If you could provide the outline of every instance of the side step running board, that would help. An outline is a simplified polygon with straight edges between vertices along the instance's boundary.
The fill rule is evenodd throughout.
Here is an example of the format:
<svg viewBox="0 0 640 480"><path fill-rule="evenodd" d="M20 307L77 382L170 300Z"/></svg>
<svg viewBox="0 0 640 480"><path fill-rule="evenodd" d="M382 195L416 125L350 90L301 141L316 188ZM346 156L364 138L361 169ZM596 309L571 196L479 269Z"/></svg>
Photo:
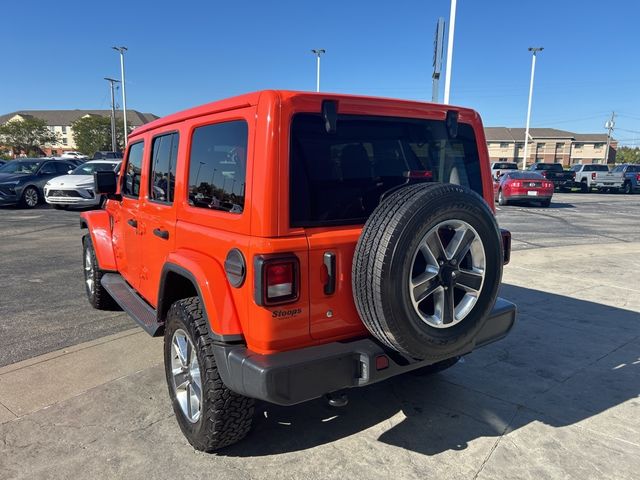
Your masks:
<svg viewBox="0 0 640 480"><path fill-rule="evenodd" d="M129 314L146 332L152 336L161 336L163 329L163 324L157 322L156 310L144 301L126 282L120 274L114 273L104 273L101 279L101 283L111 296L125 312Z"/></svg>

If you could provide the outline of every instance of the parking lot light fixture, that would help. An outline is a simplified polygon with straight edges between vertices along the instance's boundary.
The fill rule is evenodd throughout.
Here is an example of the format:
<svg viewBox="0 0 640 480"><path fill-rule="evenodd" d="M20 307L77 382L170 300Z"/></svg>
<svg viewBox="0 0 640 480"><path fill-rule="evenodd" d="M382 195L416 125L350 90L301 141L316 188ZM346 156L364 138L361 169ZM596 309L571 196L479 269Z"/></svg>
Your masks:
<svg viewBox="0 0 640 480"><path fill-rule="evenodd" d="M320 58L322 54L326 53L326 49L312 49L311 52L315 55L317 60L316 63L316 92L320 92Z"/></svg>
<svg viewBox="0 0 640 480"><path fill-rule="evenodd" d="M124 46L117 47L115 46L112 48L120 53L121 75L122 94L123 100L123 113L124 133L124 137L125 147L127 146L128 142L127 116L126 111L126 98L125 75L124 56L124 52L128 50L128 48Z"/></svg>
<svg viewBox="0 0 640 480"><path fill-rule="evenodd" d="M537 52L543 51L544 47L529 47L528 49L532 54L532 60L531 73L529 94L528 103L526 124L525 133L524 145L523 160L522 169L525 170L527 163L528 146L529 136L530 120L532 101L533 88L534 80L535 68Z"/></svg>

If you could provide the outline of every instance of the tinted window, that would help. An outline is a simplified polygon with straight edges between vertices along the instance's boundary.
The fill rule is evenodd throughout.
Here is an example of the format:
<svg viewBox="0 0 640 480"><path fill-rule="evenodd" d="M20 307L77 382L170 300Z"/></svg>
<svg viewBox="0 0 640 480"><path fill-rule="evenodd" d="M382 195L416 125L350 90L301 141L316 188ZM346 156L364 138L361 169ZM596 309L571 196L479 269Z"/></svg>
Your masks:
<svg viewBox="0 0 640 480"><path fill-rule="evenodd" d="M17 161L11 161L7 163L0 168L0 172L5 173L32 174L36 172L42 163L38 161Z"/></svg>
<svg viewBox="0 0 640 480"><path fill-rule="evenodd" d="M192 139L190 159L189 188L189 203L193 206L225 211L232 213L242 213L244 206L246 163L246 153L248 137L248 127L245 121L241 120L199 127L195 130Z"/></svg>
<svg viewBox="0 0 640 480"><path fill-rule="evenodd" d="M460 123L456 139L449 138L444 122L432 120L346 115L338 115L336 133L327 133L320 114L298 114L293 118L290 137L290 214L292 226L307 226L363 223L379 203L382 195L389 190L407 183L410 177L420 177L420 181L446 182L466 185L482 195L482 190L478 151L472 126Z"/></svg>
<svg viewBox="0 0 640 480"><path fill-rule="evenodd" d="M70 170L74 167L70 164L61 162L56 162L55 165L56 173L63 174L67 174L69 170Z"/></svg>
<svg viewBox="0 0 640 480"><path fill-rule="evenodd" d="M517 164L515 163L496 163L493 165L493 169L500 169L504 170L509 169L517 170Z"/></svg>
<svg viewBox="0 0 640 480"><path fill-rule="evenodd" d="M534 168L537 170L557 171L559 172L563 171L563 168L561 164L555 163L538 163Z"/></svg>
<svg viewBox="0 0 640 480"><path fill-rule="evenodd" d="M129 196L138 197L140 189L140 180L143 155L143 142L139 142L131 145L129 148L128 159L124 177L124 182L122 188L122 193Z"/></svg>
<svg viewBox="0 0 640 480"><path fill-rule="evenodd" d="M54 162L46 162L41 168L39 172L39 174L47 175L48 174L55 174L57 173L56 166Z"/></svg>
<svg viewBox="0 0 640 480"><path fill-rule="evenodd" d="M152 155L149 195L150 199L163 202L173 202L174 197L175 175L178 145L178 133L174 133L153 138Z"/></svg>
<svg viewBox="0 0 640 480"><path fill-rule="evenodd" d="M635 173L640 172L640 166L630 166L627 168L627 172Z"/></svg>

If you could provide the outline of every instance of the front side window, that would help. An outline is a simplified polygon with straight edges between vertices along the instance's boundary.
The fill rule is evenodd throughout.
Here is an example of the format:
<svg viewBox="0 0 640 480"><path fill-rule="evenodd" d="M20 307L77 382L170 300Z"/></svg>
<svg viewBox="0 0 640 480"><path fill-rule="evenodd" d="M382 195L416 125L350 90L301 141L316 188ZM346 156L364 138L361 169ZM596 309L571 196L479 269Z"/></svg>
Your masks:
<svg viewBox="0 0 640 480"><path fill-rule="evenodd" d="M190 160L188 194L189 204L196 207L204 208L238 214L242 212L244 207L246 172L246 161L248 138L248 126L245 120L238 120L222 123L214 124L196 128L192 137Z"/></svg>
<svg viewBox="0 0 640 480"><path fill-rule="evenodd" d="M178 132L155 137L152 144L152 155L149 194L149 198L156 201L172 203L174 198L175 177L178 145Z"/></svg>
<svg viewBox="0 0 640 480"><path fill-rule="evenodd" d="M53 174L57 173L55 163L51 162L46 162L41 168L39 172L40 174L44 175Z"/></svg>
<svg viewBox="0 0 640 480"><path fill-rule="evenodd" d="M428 181L460 184L469 187L482 195L482 185L477 144L472 126L460 122L456 139L449 136L444 121L433 120L350 115L338 115L336 133L327 133L321 115L310 113L294 115L290 132L290 223L295 227L365 223L385 193L410 181Z"/></svg>
<svg viewBox="0 0 640 480"><path fill-rule="evenodd" d="M144 141L130 145L122 189L122 193L128 196L137 198L139 196L140 188L141 169L143 157Z"/></svg>

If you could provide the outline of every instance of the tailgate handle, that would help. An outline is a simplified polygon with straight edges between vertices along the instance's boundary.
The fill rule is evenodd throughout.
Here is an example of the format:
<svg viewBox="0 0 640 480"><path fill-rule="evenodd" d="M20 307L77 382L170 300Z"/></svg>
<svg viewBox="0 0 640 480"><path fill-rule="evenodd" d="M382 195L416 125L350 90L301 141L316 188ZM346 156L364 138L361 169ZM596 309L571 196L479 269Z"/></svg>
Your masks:
<svg viewBox="0 0 640 480"><path fill-rule="evenodd" d="M323 258L323 263L327 270L327 281L324 286L324 291L325 295L330 295L335 293L336 285L336 258L334 253L330 252L325 252Z"/></svg>

